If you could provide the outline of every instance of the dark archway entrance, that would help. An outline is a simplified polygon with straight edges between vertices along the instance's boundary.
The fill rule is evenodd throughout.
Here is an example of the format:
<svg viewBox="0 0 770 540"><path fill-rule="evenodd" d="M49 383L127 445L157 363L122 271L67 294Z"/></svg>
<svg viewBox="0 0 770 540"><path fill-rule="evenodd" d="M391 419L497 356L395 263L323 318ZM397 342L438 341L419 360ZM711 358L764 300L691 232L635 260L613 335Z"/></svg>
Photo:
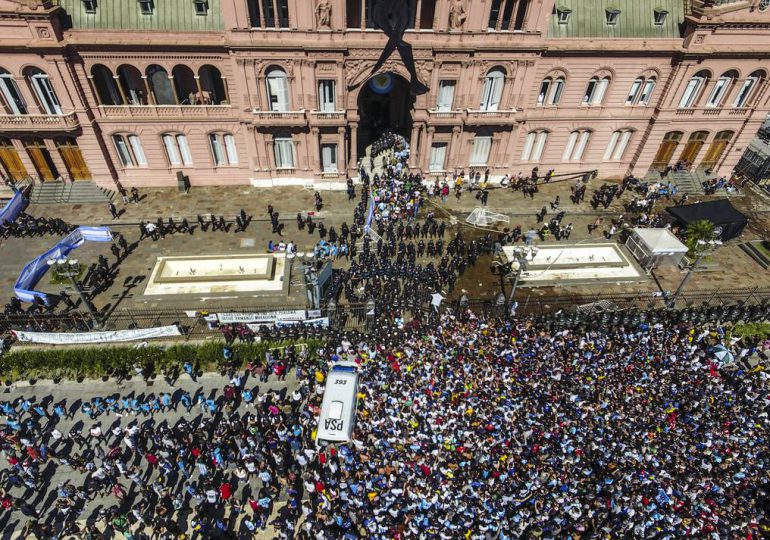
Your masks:
<svg viewBox="0 0 770 540"><path fill-rule="evenodd" d="M358 145L357 151L359 157L364 156L367 148L382 132L388 129L405 137L409 141L412 124L412 112L415 101L415 96L411 95L408 81L399 75L391 72L376 75L367 81L359 93L358 100L359 125L357 137Z"/></svg>

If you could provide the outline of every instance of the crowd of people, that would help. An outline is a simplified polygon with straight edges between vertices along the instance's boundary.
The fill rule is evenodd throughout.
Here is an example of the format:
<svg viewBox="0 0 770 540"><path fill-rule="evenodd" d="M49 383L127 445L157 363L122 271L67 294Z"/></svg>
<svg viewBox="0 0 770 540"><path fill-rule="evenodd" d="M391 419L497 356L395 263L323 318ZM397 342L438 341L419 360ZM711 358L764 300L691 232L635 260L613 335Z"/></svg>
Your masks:
<svg viewBox="0 0 770 540"><path fill-rule="evenodd" d="M525 320L484 320L469 312L431 316L402 330L386 329L367 335L333 334L321 350L287 348L270 352L265 359L238 359L249 366L227 373L227 383L215 392L173 390L141 395L114 394L73 401L21 398L0 403L0 413L5 419L0 445L6 461L0 495L5 525L23 516L27 531L41 538L101 538L105 527L131 538L197 538L247 538L270 526L276 537L313 539L382 538L508 539L519 538L762 538L770 532L770 443L767 438L769 377L759 369L722 370L714 351L721 336L708 327L670 324L554 329ZM319 447L314 439L329 366L341 359L357 363L361 378L354 438L348 443ZM78 479L47 485L43 477L52 471L71 470ZM742 358L770 344L750 341L740 344ZM109 497L115 502L83 515L91 500ZM259 384L284 380L291 374L285 390L260 390Z"/></svg>

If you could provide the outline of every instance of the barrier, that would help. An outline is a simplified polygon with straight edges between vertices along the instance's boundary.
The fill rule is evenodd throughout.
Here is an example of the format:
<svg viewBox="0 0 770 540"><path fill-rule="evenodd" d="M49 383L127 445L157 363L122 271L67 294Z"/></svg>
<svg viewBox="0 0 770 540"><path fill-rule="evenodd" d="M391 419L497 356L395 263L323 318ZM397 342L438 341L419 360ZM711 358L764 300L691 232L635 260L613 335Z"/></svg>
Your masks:
<svg viewBox="0 0 770 540"><path fill-rule="evenodd" d="M0 224L4 224L6 222L11 223L15 221L26 205L28 201L23 195L21 191L17 191L14 195L0 212Z"/></svg>
<svg viewBox="0 0 770 540"><path fill-rule="evenodd" d="M26 302L34 302L36 298L40 298L47 306L49 302L48 294L33 290L39 281L49 268L48 260L64 257L72 251L87 241L109 242L113 239L109 227L92 227L80 226L61 240L54 246L23 267L14 287L14 293L19 300Z"/></svg>

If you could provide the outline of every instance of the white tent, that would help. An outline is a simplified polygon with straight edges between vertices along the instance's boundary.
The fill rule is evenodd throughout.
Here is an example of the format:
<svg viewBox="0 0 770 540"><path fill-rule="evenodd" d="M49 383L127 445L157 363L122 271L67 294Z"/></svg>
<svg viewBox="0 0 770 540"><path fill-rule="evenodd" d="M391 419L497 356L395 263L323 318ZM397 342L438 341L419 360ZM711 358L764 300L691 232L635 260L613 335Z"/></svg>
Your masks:
<svg viewBox="0 0 770 540"><path fill-rule="evenodd" d="M634 228L626 241L626 246L647 272L660 265L678 265L689 249L669 230L665 228Z"/></svg>

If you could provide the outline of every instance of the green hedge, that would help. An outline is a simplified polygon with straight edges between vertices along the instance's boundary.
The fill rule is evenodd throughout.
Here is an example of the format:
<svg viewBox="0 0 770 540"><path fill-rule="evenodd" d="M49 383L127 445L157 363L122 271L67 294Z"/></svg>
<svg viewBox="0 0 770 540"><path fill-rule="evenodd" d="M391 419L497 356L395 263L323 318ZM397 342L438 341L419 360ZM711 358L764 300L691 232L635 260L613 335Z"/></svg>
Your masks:
<svg viewBox="0 0 770 540"><path fill-rule="evenodd" d="M731 330L731 334L736 336L754 338L765 339L770 338L770 323L766 322L742 322L733 326Z"/></svg>
<svg viewBox="0 0 770 540"><path fill-rule="evenodd" d="M137 363L142 365L146 373L160 373L165 369L177 369L181 372L184 362L191 361L199 371L215 371L224 363L223 350L224 342L218 341L199 344L183 344L166 347L154 346L139 348L128 346L80 348L24 349L13 350L0 358L0 379L4 381L39 379L62 379L97 378L110 375L117 371L126 371L131 375L135 374L133 368ZM244 367L248 361L264 361L266 350L292 345L307 344L312 354L321 344L322 340L301 340L296 342L288 341L252 343L239 343L231 346L235 361Z"/></svg>

